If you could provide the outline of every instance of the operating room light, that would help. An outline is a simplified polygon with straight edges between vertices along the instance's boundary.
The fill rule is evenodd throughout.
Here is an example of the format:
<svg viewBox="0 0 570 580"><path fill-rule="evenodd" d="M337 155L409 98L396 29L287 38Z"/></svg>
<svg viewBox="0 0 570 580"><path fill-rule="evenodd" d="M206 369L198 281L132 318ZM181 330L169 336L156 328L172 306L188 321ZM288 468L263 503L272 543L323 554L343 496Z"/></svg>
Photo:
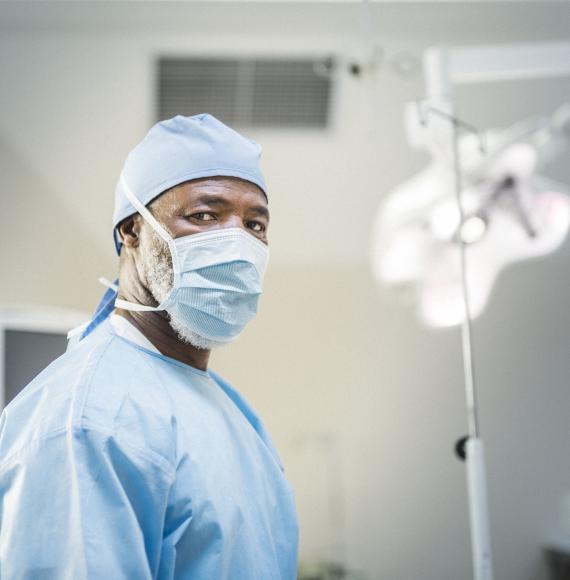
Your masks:
<svg viewBox="0 0 570 580"><path fill-rule="evenodd" d="M414 294L418 315L423 322L432 327L449 327L461 324L466 315L462 295L459 247L464 244L469 264L466 280L470 298L470 314L474 319L483 312L499 275L509 264L552 253L563 243L570 228L570 196L563 193L564 185L547 183L537 174L544 149L550 151L553 145L544 140L545 131L540 129L540 141L519 138L512 141L513 130L489 131L487 138L491 148L483 155L475 151L472 135L460 137L459 147L468 161L462 168L461 213L450 170L436 158L421 172L396 188L386 197L377 214L373 242L372 267L378 282L398 287L411 287Z"/></svg>
<svg viewBox="0 0 570 580"><path fill-rule="evenodd" d="M433 47L424 52L424 72L426 84L426 98L407 107L407 137L413 147L429 151L432 160L428 167L392 191L378 212L373 238L372 267L378 282L413 287L419 316L426 324L437 327L460 325L461 347L468 433L462 438L466 467L473 580L493 580L493 559L483 440L479 424L473 346L472 322L484 309L498 275L510 264L551 253L562 244L570 227L570 197L562 193L567 188L537 174L556 154L568 148L570 137L570 102L563 105L551 117L523 121L504 131L494 131L483 136L478 129L455 114L454 85L469 82L495 82L498 72L523 78L570 73L570 45L545 46L537 59L537 46L521 47L462 47L450 49ZM404 246L414 268L389 270L401 260ZM440 210L453 201L457 212ZM416 252L410 249L412 235L417 239ZM447 239L455 224L459 226L452 240Z"/></svg>
<svg viewBox="0 0 570 580"><path fill-rule="evenodd" d="M430 218L430 224L431 230L435 238L442 241L451 241L459 226L460 222L460 213L456 203L452 199L446 203L441 204L435 207L431 213Z"/></svg>
<svg viewBox="0 0 570 580"><path fill-rule="evenodd" d="M472 244L480 241L483 237L487 228L487 221L480 216L475 215L466 218L460 228L460 238L463 243L468 244Z"/></svg>

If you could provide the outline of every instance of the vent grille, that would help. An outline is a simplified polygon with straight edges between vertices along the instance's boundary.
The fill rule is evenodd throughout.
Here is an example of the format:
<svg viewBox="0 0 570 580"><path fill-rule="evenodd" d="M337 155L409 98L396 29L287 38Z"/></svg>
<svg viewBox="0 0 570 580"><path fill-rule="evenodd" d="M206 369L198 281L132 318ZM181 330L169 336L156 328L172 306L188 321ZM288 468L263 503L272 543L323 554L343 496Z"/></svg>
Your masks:
<svg viewBox="0 0 570 580"><path fill-rule="evenodd" d="M212 114L229 125L239 127L296 128L325 128L328 123L330 105L331 83L330 76L321 72L330 68L330 61L268 59L232 60L228 59L162 58L158 62L158 118L162 120L180 114L187 116L207 112Z"/></svg>

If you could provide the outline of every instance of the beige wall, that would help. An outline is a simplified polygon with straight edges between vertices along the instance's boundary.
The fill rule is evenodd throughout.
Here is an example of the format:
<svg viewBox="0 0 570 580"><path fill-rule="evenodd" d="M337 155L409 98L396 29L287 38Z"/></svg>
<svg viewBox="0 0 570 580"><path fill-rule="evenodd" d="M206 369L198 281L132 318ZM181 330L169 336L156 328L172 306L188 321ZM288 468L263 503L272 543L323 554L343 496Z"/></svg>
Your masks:
<svg viewBox="0 0 570 580"><path fill-rule="evenodd" d="M470 577L470 558L464 468L452 455L453 443L465 430L458 332L433 332L419 326L405 300L374 286L367 269L369 230L377 203L389 189L422 167L427 158L409 149L402 133L403 102L423 95L421 77L402 78L385 65L372 82L340 77L332 126L326 133L250 131L265 147L264 165L271 188L272 260L260 316L237 344L214 354L214 367L238 387L261 413L276 440L297 493L302 524L302 555L309 558L335 551L373 580L462 580ZM100 293L97 276L112 277L116 268L110 233L113 188L124 157L153 121L152 61L156 52L224 53L329 53L356 56L363 52L361 6L333 5L64 4L0 6L0 205L0 301L55 305L91 310ZM569 321L570 243L546 260L512 267L502 275L489 308L475 326L475 340L483 432L487 443L496 577L505 580L536 580L544 576L539 546L555 531L559 499L570 487L568 452L570 407L568 331ZM570 37L568 4L394 4L377 5L373 20L378 39L391 57L404 48L417 56L426 45L561 39ZM459 104L464 117L483 126L502 126L533 113L548 113L570 93L570 79L552 81L511 83L460 90ZM552 167L553 175L570 181L565 162Z"/></svg>

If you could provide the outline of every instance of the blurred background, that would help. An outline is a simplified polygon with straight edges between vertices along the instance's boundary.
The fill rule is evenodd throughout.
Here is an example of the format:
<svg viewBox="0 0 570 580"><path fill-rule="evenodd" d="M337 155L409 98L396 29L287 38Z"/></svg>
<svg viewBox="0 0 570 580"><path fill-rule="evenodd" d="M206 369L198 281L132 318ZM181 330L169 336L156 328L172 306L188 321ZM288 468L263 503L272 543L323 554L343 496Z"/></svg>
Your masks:
<svg viewBox="0 0 570 580"><path fill-rule="evenodd" d="M61 323L91 313L103 291L97 277L113 279L118 268L110 231L114 188L126 155L156 121L178 114L212 113L264 146L263 165L269 187L271 259L259 316L236 344L214 353L212 366L241 391L263 417L277 444L296 494L301 525L301 561L305 578L326 578L323 568L332 562L347 570L346 576L369 580L466 580L472 577L465 467L453 454L454 443L467 432L459 329L433 330L419 322L409 299L376 284L370 270L371 236L376 210L391 190L421 170L429 161L428 153L410 148L404 130L404 105L425 95L421 55L427 47L570 41L570 2L419 2L12 2L0 2L0 306L5 320L16 312L61 312ZM499 580L540 580L550 578L545 549L568 530L570 481L570 240L541 260L510 265L499 277L485 311L473 325L482 435L485 439L495 574ZM509 80L458 87L455 104L461 117L481 128L504 127L534 115L549 115L570 97L570 75L556 78ZM550 177L570 184L570 148L546 169Z"/></svg>

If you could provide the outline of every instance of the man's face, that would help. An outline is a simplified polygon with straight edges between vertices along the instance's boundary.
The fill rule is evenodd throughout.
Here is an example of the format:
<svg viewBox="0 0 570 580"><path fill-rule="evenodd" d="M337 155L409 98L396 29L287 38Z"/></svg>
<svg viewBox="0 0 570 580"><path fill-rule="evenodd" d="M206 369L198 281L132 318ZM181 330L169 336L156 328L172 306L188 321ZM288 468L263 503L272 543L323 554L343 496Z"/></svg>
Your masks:
<svg viewBox="0 0 570 580"><path fill-rule="evenodd" d="M216 177L189 181L171 189L152 202L149 207L155 216L175 238L211 230L232 227L240 227L266 244L269 221L269 212L265 195L256 185L240 179L228 177Z"/></svg>
<svg viewBox="0 0 570 580"><path fill-rule="evenodd" d="M237 227L244 229L263 243L268 244L267 232L269 224L269 214L266 197L256 185L236 178L226 177L215 177L186 182L167 191L149 205L149 209L157 219L167 230L175 238L217 229ZM137 265L141 281L145 284L158 303L162 302L168 295L172 286L173 275L171 255L166 243L142 217L136 216L140 223L140 243L138 248ZM215 342L202 337L171 319L170 324L180 339L193 345L198 348L209 349L219 345Z"/></svg>

